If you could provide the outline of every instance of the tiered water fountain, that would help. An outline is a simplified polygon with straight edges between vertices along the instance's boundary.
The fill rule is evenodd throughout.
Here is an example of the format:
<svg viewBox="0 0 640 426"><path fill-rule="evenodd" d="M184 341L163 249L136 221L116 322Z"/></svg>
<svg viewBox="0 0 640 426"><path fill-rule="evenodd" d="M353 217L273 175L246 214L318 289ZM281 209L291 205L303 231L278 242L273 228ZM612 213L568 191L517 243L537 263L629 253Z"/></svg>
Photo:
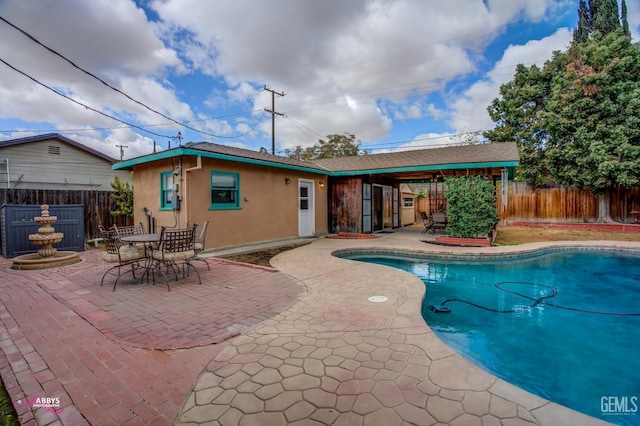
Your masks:
<svg viewBox="0 0 640 426"><path fill-rule="evenodd" d="M67 251L58 251L53 245L63 240L64 234L56 231L51 225L57 221L57 216L49 216L49 205L41 205L41 215L33 219L40 225L37 234L30 234L28 238L35 246L41 246L37 253L27 254L13 258L12 269L26 270L43 269L73 264L81 261L77 252Z"/></svg>

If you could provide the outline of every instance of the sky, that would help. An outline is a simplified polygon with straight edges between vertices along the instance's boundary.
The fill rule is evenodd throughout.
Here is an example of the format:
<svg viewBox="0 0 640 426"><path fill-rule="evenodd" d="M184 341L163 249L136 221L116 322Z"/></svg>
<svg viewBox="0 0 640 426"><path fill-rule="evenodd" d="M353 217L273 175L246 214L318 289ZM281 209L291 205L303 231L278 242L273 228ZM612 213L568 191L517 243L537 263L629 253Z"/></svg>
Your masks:
<svg viewBox="0 0 640 426"><path fill-rule="evenodd" d="M499 94L499 87L512 79L517 64L543 65L554 51L567 49L577 22L577 0L135 0L0 0L0 141L56 132L118 159L128 159L189 142L210 142L271 152L274 136L276 154L284 155L286 149L310 146L332 134L354 134L363 149L376 153L450 145L474 139L473 133L494 128L486 108ZM640 0L626 0L633 41L640 40Z"/></svg>

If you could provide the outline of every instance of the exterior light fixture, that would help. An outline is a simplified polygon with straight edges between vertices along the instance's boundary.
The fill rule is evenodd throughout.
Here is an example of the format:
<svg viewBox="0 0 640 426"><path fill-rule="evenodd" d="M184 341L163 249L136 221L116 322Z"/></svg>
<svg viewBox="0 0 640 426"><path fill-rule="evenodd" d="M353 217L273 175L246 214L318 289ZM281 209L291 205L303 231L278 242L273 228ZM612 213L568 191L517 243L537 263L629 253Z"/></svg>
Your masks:
<svg viewBox="0 0 640 426"><path fill-rule="evenodd" d="M324 188L325 184L324 185L324 181L319 181L319 186L320 188Z"/></svg>
<svg viewBox="0 0 640 426"><path fill-rule="evenodd" d="M285 184L287 185L291 184L291 179L289 177L285 177Z"/></svg>

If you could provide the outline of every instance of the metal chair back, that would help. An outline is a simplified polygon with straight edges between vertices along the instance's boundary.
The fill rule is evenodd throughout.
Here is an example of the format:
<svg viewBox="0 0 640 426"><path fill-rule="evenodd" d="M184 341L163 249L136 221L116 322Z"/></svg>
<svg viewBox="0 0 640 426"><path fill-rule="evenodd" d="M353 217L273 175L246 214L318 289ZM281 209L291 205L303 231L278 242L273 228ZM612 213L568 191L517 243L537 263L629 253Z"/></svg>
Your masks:
<svg viewBox="0 0 640 426"><path fill-rule="evenodd" d="M113 225L113 229L115 230L117 236L121 238L121 237L135 235L139 235L144 234L144 230L142 224L138 224L140 225L117 227L119 226Z"/></svg>
<svg viewBox="0 0 640 426"><path fill-rule="evenodd" d="M160 251L167 253L173 253L191 251L195 251L194 247L195 245L195 226L193 227L175 230L167 230L164 226L161 231L160 246Z"/></svg>
<svg viewBox="0 0 640 426"><path fill-rule="evenodd" d="M105 249L108 254L115 255L119 255L119 249L120 245L118 241L117 234L113 228L108 229L108 230L101 225L99 225L99 230L102 236L105 245Z"/></svg>
<svg viewBox="0 0 640 426"><path fill-rule="evenodd" d="M202 227L196 226L196 231L194 247L197 253L203 251L205 247L206 235L209 221L205 221Z"/></svg>

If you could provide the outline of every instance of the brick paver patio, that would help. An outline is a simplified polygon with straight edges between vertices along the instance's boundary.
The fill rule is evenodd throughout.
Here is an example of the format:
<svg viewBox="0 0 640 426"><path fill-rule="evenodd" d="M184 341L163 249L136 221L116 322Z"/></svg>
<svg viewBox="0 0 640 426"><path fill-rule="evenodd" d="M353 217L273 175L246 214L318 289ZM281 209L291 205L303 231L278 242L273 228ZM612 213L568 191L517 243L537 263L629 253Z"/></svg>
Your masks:
<svg viewBox="0 0 640 426"><path fill-rule="evenodd" d="M247 330L285 308L302 294L303 288L298 282L285 274L210 260L211 272L198 263L203 282L200 286L194 276L173 284L171 293L163 284L134 284L133 280L122 278L114 293L111 285L99 286L103 268L99 250L87 250L80 256L87 261L75 265L40 271L14 271L9 269L10 259L0 259L0 372L13 401L36 397L58 397L62 400L59 414L19 405L18 410L22 424L48 425L58 421L68 425L91 424L171 424L187 393L202 370L221 349L217 343Z"/></svg>

